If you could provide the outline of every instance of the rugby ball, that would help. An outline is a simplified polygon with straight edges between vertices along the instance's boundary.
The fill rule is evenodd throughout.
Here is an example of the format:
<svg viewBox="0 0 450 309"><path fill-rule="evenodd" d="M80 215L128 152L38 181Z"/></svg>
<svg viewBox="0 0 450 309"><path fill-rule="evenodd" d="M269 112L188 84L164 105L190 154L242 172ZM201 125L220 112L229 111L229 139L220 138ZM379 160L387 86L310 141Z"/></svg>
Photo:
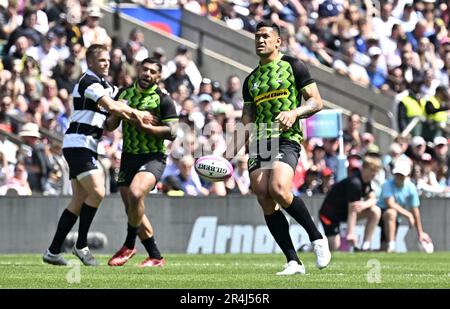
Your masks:
<svg viewBox="0 0 450 309"><path fill-rule="evenodd" d="M198 159L195 163L195 169L199 176L209 181L216 182L225 180L230 177L233 173L233 168L229 161L222 157L215 155L207 155L209 156L204 156Z"/></svg>
<svg viewBox="0 0 450 309"><path fill-rule="evenodd" d="M433 253L434 251L434 246L432 242L420 241L419 240L418 244L420 251L428 253Z"/></svg>

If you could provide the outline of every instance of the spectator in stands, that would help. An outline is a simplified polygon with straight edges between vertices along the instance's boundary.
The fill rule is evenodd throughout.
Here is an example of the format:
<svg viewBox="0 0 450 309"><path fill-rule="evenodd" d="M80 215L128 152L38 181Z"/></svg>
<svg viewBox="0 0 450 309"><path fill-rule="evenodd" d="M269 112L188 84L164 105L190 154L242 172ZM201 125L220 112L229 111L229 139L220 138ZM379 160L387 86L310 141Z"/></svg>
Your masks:
<svg viewBox="0 0 450 309"><path fill-rule="evenodd" d="M394 175L392 174L392 170L397 160L408 160L408 158L404 153L402 147L396 142L395 142L390 145L389 151L383 158L383 166L386 173L386 178L389 178Z"/></svg>
<svg viewBox="0 0 450 309"><path fill-rule="evenodd" d="M222 99L225 103L230 104L232 105L235 110L242 110L243 106L243 101L241 93L241 81L239 77L235 75L232 75L228 77L227 82L227 87L225 91L222 95Z"/></svg>
<svg viewBox="0 0 450 309"><path fill-rule="evenodd" d="M302 5L299 1L295 0L271 0L267 2L271 10L270 17L271 21L276 24L281 28L287 29L290 34L294 34L294 29L293 25L297 17L302 14L305 14L306 12Z"/></svg>
<svg viewBox="0 0 450 309"><path fill-rule="evenodd" d="M411 167L409 161L398 160L395 165L393 170L394 178L386 181L383 185L380 198L377 204L382 209L382 219L380 222L382 228L381 247L388 252L395 252L395 238L397 230L399 214L406 217L411 227L414 226L417 231L419 241L432 242L428 234L424 232L422 225L419 208L420 202L417 190L414 184L407 178L411 172Z"/></svg>
<svg viewBox="0 0 450 309"><path fill-rule="evenodd" d="M347 127L343 132L344 136L344 140L346 140L350 142L352 146L352 148L359 149L361 146L362 141L361 140L361 134L360 130L361 126L361 116L357 113L353 113L353 115L352 113L348 119L347 126Z"/></svg>
<svg viewBox="0 0 450 309"><path fill-rule="evenodd" d="M177 176L178 181L180 182L181 188L186 195L197 196L204 196L209 195L209 191L202 186L199 178L193 167L194 163L194 158L190 155L185 155L179 162L179 173Z"/></svg>
<svg viewBox="0 0 450 309"><path fill-rule="evenodd" d="M420 164L423 155L426 151L426 141L420 136L414 136L411 141L410 146L407 151L406 153L411 160L416 164Z"/></svg>
<svg viewBox="0 0 450 309"><path fill-rule="evenodd" d="M166 51L161 47L157 47L153 52L151 57L154 59L156 59L162 66L162 70L161 79L164 80L168 77L169 77L171 73L166 62L167 62L166 53Z"/></svg>
<svg viewBox="0 0 450 309"><path fill-rule="evenodd" d="M0 187L0 195L12 195L27 196L32 195L32 191L28 182L27 179L28 174L24 164L22 163L17 163L14 169L14 175L10 178L9 178L4 186Z"/></svg>
<svg viewBox="0 0 450 309"><path fill-rule="evenodd" d="M17 11L17 2L13 1L3 0L0 4L0 39L4 40L8 38L13 31L20 25L19 20L19 15Z"/></svg>
<svg viewBox="0 0 450 309"><path fill-rule="evenodd" d="M193 86L195 91L197 91L202 80L202 76L195 63L192 58L192 55L185 45L180 45L176 48L174 59L170 60L167 64L167 66L170 72L173 73L176 71L177 67L176 63L179 58L178 56L183 56L187 59L183 61L186 63L185 72L189 78Z"/></svg>
<svg viewBox="0 0 450 309"><path fill-rule="evenodd" d="M250 191L250 177L249 177L247 161L248 161L248 155L239 155L237 159L237 165L233 173L232 177L228 178L233 180L234 188L230 188L227 180L226 183L227 194L232 193L237 193L243 195L247 195Z"/></svg>
<svg viewBox="0 0 450 309"><path fill-rule="evenodd" d="M314 147L312 151L312 166L316 167L319 172L322 172L326 167L327 169L325 157L326 154L322 142L317 142Z"/></svg>
<svg viewBox="0 0 450 309"><path fill-rule="evenodd" d="M26 56L26 51L28 50L29 46L29 42L28 38L24 35L19 35L21 36L18 36L15 42L13 47L9 53L6 53L6 49L4 49L5 55L3 58L3 64L5 69L13 72L15 60L17 60L22 61Z"/></svg>
<svg viewBox="0 0 450 309"><path fill-rule="evenodd" d="M27 55L33 57L39 64L40 69L42 74L47 77L51 77L53 68L57 65L58 61L60 60L58 52L54 47L56 37L54 33L50 32L45 35L43 40L39 46L34 46L27 50Z"/></svg>
<svg viewBox="0 0 450 309"><path fill-rule="evenodd" d="M189 60L184 55L180 55L175 58L175 62L176 68L175 72L168 77L165 81L165 86L166 90L170 93L175 92L179 85L182 84L186 86L189 90L190 95L194 92L194 86L186 72L186 69L188 65Z"/></svg>
<svg viewBox="0 0 450 309"><path fill-rule="evenodd" d="M80 28L81 18L81 13L80 8L81 10L80 4L73 0L72 6L68 8L66 13L62 15L61 20L62 25L66 31L67 39L67 44L69 48L72 48L75 44L79 44L84 47L83 34Z"/></svg>
<svg viewBox="0 0 450 309"><path fill-rule="evenodd" d="M406 90L406 83L403 74L402 68L399 66L394 68L390 71L388 80L387 81L387 85L390 91L394 92L394 94L398 94L401 93ZM385 89L381 89L386 91L388 91Z"/></svg>
<svg viewBox="0 0 450 309"><path fill-rule="evenodd" d="M383 87L386 87L387 87L387 85L385 86L386 80L385 74L383 70L379 68L379 60L381 56L382 58L382 51L379 47L375 46L373 46L368 49L368 54L370 58L370 62L368 66L366 68L367 73L369 77L371 86L372 86L379 89Z"/></svg>
<svg viewBox="0 0 450 309"><path fill-rule="evenodd" d="M417 52L419 51L419 42L421 38L426 38L425 31L426 33L426 21L422 20L421 20L416 23L414 30L410 32L406 32L406 36L408 40L412 45L414 51Z"/></svg>
<svg viewBox="0 0 450 309"><path fill-rule="evenodd" d="M311 166L306 172L305 181L302 186L298 189L299 193L306 196L311 197L312 195L320 193L319 190L320 179L319 178L319 172L315 166Z"/></svg>
<svg viewBox="0 0 450 309"><path fill-rule="evenodd" d="M326 168L322 170L321 175L321 179L320 184L318 190L320 194L328 194L328 193L332 188L334 184L333 174L331 170L332 169Z"/></svg>
<svg viewBox="0 0 450 309"><path fill-rule="evenodd" d="M74 57L70 56L59 63L53 70L52 76L56 82L58 90L65 89L69 93L71 93L77 81L81 75L81 67L78 65L77 67L76 61Z"/></svg>
<svg viewBox="0 0 450 309"><path fill-rule="evenodd" d="M6 184L7 181L10 177L10 170L7 158L2 149L0 149L0 187L1 187Z"/></svg>
<svg viewBox="0 0 450 309"><path fill-rule="evenodd" d="M380 12L379 16L372 18L372 28L379 38L386 38L390 36L393 25L399 23L398 19L392 16L392 2L386 1L381 3Z"/></svg>
<svg viewBox="0 0 450 309"><path fill-rule="evenodd" d="M51 32L55 34L55 43L53 47L58 53L60 58L58 59L63 60L67 59L70 55L70 50L67 44L67 36L66 31L63 27L58 25L50 30Z"/></svg>
<svg viewBox="0 0 450 309"><path fill-rule="evenodd" d="M339 146L339 142L337 138L332 138L334 139L326 138L328 139L324 139L324 149L326 154L325 155L326 166L332 170L334 175L336 175L338 162L337 155L337 151Z"/></svg>
<svg viewBox="0 0 450 309"><path fill-rule="evenodd" d="M442 136L446 134L446 130L448 118L448 110L450 110L450 96L447 87L443 86L436 87L435 95L423 100L421 103L424 105L427 119L427 124L424 128L423 133L424 138L428 141L432 141L436 136Z"/></svg>
<svg viewBox="0 0 450 309"><path fill-rule="evenodd" d="M370 80L365 69L360 65L354 62L354 59L356 51L354 44L351 40L342 45L341 51L342 53L342 59L338 59L333 62L333 67L339 74L347 76L353 81L365 86L369 85Z"/></svg>
<svg viewBox="0 0 450 309"><path fill-rule="evenodd" d="M46 178L48 172L48 168L45 151L45 147L40 140L41 136L38 125L34 123L27 123L23 125L19 135L22 139L25 145L22 151L23 161L27 171L29 184L32 191L43 192L43 188Z"/></svg>
<svg viewBox="0 0 450 309"><path fill-rule="evenodd" d="M399 19L401 27L405 32L409 32L413 31L415 26L417 23L419 19L419 15L414 9L413 3L406 2L403 7L404 8L399 7L401 2L399 1L397 6L395 10L393 11L393 15Z"/></svg>
<svg viewBox="0 0 450 309"><path fill-rule="evenodd" d="M249 7L248 6L249 11L249 15L243 17L244 26L244 30L254 33L256 30L256 26L259 22L263 21L264 15L264 9L263 0L250 0Z"/></svg>
<svg viewBox="0 0 450 309"><path fill-rule="evenodd" d="M68 128L70 123L70 118L72 110L71 105L71 99L69 94L67 90L63 88L63 89L59 90L59 94L58 94L64 107L64 108L57 116L57 132L63 135Z"/></svg>
<svg viewBox="0 0 450 309"><path fill-rule="evenodd" d="M433 157L428 153L424 153L421 158L420 164L421 172L421 177L417 181L416 185L419 192L427 197L438 195L449 192L445 186L441 187L438 181L436 176L435 169L437 170L437 161L433 159Z"/></svg>
<svg viewBox="0 0 450 309"><path fill-rule="evenodd" d="M100 18L102 18L103 14L98 6L94 5L89 7L87 11L88 15L86 20L86 24L80 28L82 33L84 45L86 48L94 44L99 44L107 46L109 48L111 45L112 41L110 37L105 29L99 25Z"/></svg>
<svg viewBox="0 0 450 309"><path fill-rule="evenodd" d="M448 146L448 142L446 138L442 136L436 136L433 141L435 156L437 161L440 166L445 166L449 167L450 165L450 152L448 151L449 147ZM450 174L447 169L446 179L447 179L446 183L450 186Z"/></svg>
<svg viewBox="0 0 450 309"><path fill-rule="evenodd" d="M435 78L434 70L430 68L424 71L424 77L423 82L420 89L420 96L423 97L431 96L435 94L436 89L439 85L439 80Z"/></svg>
<svg viewBox="0 0 450 309"><path fill-rule="evenodd" d="M128 43L130 44L134 44L136 49L135 56L134 54L135 60L139 62L146 58L148 58L149 54L148 50L147 49L144 45L144 43L145 39L144 34L141 30L137 28L133 28L130 33Z"/></svg>
<svg viewBox="0 0 450 309"><path fill-rule="evenodd" d="M403 132L411 121L416 117L425 117L425 112L423 107L418 96L419 92L420 82L419 80L414 80L409 87L408 94L403 97L398 105L397 110L397 116L399 131ZM419 136L422 134L423 126L422 120L420 120L411 131L412 136Z"/></svg>
<svg viewBox="0 0 450 309"><path fill-rule="evenodd" d="M420 89L420 83L422 83L423 77L421 71L419 70L420 62L417 54L413 51L411 43L406 43L401 49L401 62L402 62L401 66L406 83L410 84L417 83L419 88L415 93L419 93Z"/></svg>
<svg viewBox="0 0 450 309"><path fill-rule="evenodd" d="M9 37L7 44L4 47L4 54L6 55L10 53L10 48L14 45L18 38L23 36L27 37L30 41L32 45L38 45L41 41L43 36L36 28L37 16L35 10L27 8L24 12L23 17L23 21L21 25L13 31Z"/></svg>
<svg viewBox="0 0 450 309"><path fill-rule="evenodd" d="M40 33L44 35L48 32L49 28L47 13L45 12L44 12L46 5L47 1L41 0L31 0L30 3L31 1L32 8L36 10L36 24L35 29L39 31Z"/></svg>

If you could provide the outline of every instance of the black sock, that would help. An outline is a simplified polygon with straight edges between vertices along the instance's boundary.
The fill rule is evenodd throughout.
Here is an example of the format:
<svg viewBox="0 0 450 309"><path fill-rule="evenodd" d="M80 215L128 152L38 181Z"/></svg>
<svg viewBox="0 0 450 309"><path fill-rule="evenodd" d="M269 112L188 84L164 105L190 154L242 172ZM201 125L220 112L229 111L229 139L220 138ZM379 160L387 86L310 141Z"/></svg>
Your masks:
<svg viewBox="0 0 450 309"><path fill-rule="evenodd" d="M76 246L77 249L81 249L87 246L87 237L89 229L97 210L97 208L90 206L85 203L82 204L80 215L80 219L78 235Z"/></svg>
<svg viewBox="0 0 450 309"><path fill-rule="evenodd" d="M308 235L311 242L323 238L322 234L319 232L310 215L303 200L299 197L294 196L293 200L290 206L284 210L295 219L306 231Z"/></svg>
<svg viewBox="0 0 450 309"><path fill-rule="evenodd" d="M156 244L156 242L153 236L151 237L146 239L142 241L142 243L144 246L149 255L150 258L157 259L162 259L162 257L158 248Z"/></svg>
<svg viewBox="0 0 450 309"><path fill-rule="evenodd" d="M67 235L75 224L77 220L78 216L74 214L67 209L65 209L62 214L57 225L57 229L52 242L48 250L53 254L60 254L62 245Z"/></svg>
<svg viewBox="0 0 450 309"><path fill-rule="evenodd" d="M127 236L125 241L124 246L128 248L129 249L133 249L135 246L136 237L139 229L139 227L134 227L129 224L128 225L127 232Z"/></svg>
<svg viewBox="0 0 450 309"><path fill-rule="evenodd" d="M298 257L293 245L289 232L289 224L284 214L280 211L276 211L271 215L265 216L265 220L269 229L274 238L276 242L280 247L285 255L288 262L294 260L299 262Z"/></svg>

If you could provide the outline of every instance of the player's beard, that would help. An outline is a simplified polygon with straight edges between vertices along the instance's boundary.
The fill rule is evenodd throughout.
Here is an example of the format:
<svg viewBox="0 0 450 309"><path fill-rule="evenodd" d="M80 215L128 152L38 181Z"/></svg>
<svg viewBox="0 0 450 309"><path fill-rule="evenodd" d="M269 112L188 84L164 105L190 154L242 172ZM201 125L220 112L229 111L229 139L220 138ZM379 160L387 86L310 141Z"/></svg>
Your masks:
<svg viewBox="0 0 450 309"><path fill-rule="evenodd" d="M147 89L153 86L155 84L152 81L146 80L145 79L146 83L145 81L144 83L142 79L139 79L138 82L139 87L142 89Z"/></svg>

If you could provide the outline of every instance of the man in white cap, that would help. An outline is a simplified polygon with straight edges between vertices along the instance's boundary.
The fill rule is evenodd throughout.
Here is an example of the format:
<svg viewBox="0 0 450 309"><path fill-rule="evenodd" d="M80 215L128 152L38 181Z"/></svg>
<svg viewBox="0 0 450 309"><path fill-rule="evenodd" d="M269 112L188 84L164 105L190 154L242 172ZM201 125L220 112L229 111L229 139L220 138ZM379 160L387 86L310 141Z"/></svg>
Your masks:
<svg viewBox="0 0 450 309"><path fill-rule="evenodd" d="M42 192L48 167L45 152L45 147L40 141L41 136L38 125L30 122L23 125L19 133L19 135L24 143L22 155L23 155L22 159L28 174L28 180L31 190L34 191Z"/></svg>
<svg viewBox="0 0 450 309"><path fill-rule="evenodd" d="M109 48L112 44L112 40L105 29L99 25L99 21L103 16L103 14L98 6L94 5L88 8L88 15L86 19L86 24L80 28L81 30L85 47L88 47L93 44L100 44L105 45Z"/></svg>
<svg viewBox="0 0 450 309"><path fill-rule="evenodd" d="M446 180L446 184L450 186L450 173L449 169L450 165L450 154L448 150L448 139L442 136L436 136L433 141L436 160L437 160L440 166L445 166L447 167Z"/></svg>
<svg viewBox="0 0 450 309"><path fill-rule="evenodd" d="M419 196L415 185L407 178L411 171L411 165L409 161L405 160L398 160L395 164L393 170L394 178L388 180L383 184L381 194L377 204L381 208L383 213L380 223L382 231L381 239L382 247L387 244L387 252L395 252L395 240L398 224L398 216L401 215L407 218L410 225L415 227L418 234L418 238L420 242L431 243L431 239L429 235L423 231L419 208L420 204Z"/></svg>

